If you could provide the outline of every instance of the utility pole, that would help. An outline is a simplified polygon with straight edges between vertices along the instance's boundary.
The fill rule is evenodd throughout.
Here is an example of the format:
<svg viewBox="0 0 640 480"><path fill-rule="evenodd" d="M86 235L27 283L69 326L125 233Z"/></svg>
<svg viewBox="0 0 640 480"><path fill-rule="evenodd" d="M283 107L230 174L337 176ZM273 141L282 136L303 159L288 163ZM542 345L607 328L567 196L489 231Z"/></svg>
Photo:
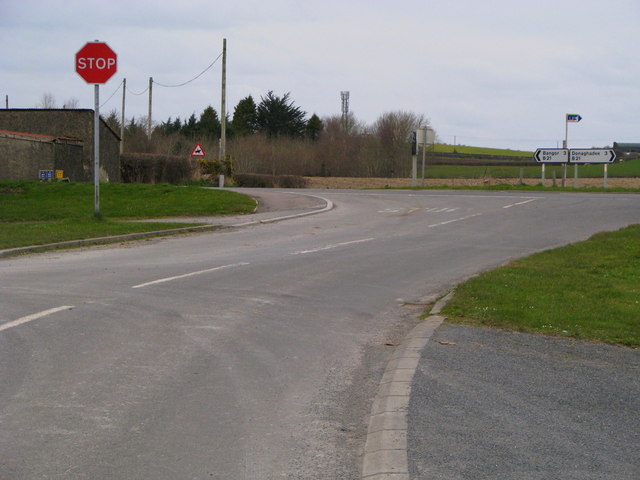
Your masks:
<svg viewBox="0 0 640 480"><path fill-rule="evenodd" d="M152 115L152 90L153 78L149 76L149 86L148 90L149 90L148 112L148 135L149 139L151 137Z"/></svg>
<svg viewBox="0 0 640 480"><path fill-rule="evenodd" d="M122 105L121 112L121 117L120 138L121 136L120 143L120 155L124 154L124 139L125 117L125 102L126 82L126 78L124 78L123 81Z"/></svg>
<svg viewBox="0 0 640 480"><path fill-rule="evenodd" d="M220 151L220 161L223 165L226 158L226 37L223 41L222 70L221 93L221 128ZM219 186L224 188L224 174L221 174L219 180Z"/></svg>

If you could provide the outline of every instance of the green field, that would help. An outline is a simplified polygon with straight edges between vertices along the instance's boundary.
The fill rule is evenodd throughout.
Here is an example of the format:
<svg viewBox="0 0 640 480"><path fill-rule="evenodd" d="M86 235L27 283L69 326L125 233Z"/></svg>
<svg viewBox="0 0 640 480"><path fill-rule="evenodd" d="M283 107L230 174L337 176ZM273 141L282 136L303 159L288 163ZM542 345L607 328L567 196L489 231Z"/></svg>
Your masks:
<svg viewBox="0 0 640 480"><path fill-rule="evenodd" d="M100 205L101 219L94 219L94 188L92 183L24 182L0 181L0 248L11 248L29 245L38 245L62 241L178 228L194 224L164 222L148 223L126 222L122 220L152 218L249 213L255 208L255 201L246 196L229 191L168 185L151 185L110 183L101 185Z"/></svg>
<svg viewBox="0 0 640 480"><path fill-rule="evenodd" d="M634 347L640 346L640 285L638 278L640 270L640 224L614 232L598 234L586 241L547 251L515 261L504 267L485 273L459 286L443 311L450 321L456 323L511 329L613 343Z"/></svg>
<svg viewBox="0 0 640 480"><path fill-rule="evenodd" d="M482 158L486 156L511 157L526 157L528 161L533 161L534 152L506 149L475 147L471 146L435 144L426 151L426 170L425 174L427 178L519 178L521 167L525 178L541 178L541 166L518 166L482 165L484 159L486 163L498 163L502 161L508 162L507 158L500 160ZM608 176L612 178L619 177L640 177L640 158L608 165ZM437 155L437 153L470 155L477 156L478 164L474 165L457 164L449 164L443 165L430 163L430 155ZM579 178L602 178L604 174L604 166L597 164L579 166ZM547 165L545 175L547 179L553 178L554 171L557 179L562 177L562 167L558 165ZM573 177L573 166L568 166L567 176ZM454 163L455 159L450 160Z"/></svg>
<svg viewBox="0 0 640 480"><path fill-rule="evenodd" d="M492 155L505 156L528 157L533 157L534 152L505 149L477 147L460 145L435 144L432 151L439 153L456 153L472 155Z"/></svg>

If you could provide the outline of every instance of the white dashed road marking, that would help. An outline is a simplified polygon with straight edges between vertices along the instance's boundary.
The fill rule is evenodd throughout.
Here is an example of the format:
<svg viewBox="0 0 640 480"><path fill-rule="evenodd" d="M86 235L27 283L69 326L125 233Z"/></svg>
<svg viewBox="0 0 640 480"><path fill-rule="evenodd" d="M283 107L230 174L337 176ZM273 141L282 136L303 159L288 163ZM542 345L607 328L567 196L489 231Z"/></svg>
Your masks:
<svg viewBox="0 0 640 480"><path fill-rule="evenodd" d="M66 305L53 308L29 315L20 318L13 321L8 322L4 324L0 325L0 331L1 331L24 324L38 319L61 311L73 309L75 307Z"/></svg>

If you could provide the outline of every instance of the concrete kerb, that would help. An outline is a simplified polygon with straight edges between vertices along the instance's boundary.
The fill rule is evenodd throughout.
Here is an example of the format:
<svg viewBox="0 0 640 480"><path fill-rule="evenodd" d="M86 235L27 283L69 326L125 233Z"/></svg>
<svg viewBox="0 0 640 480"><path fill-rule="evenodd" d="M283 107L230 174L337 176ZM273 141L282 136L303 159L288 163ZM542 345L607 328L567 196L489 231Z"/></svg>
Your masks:
<svg viewBox="0 0 640 480"><path fill-rule="evenodd" d="M229 225L217 225L211 224L171 229L111 236L67 241L41 245L37 245L0 250L0 258L27 253L32 253L60 248L77 247L137 240L160 236L209 231L236 228L247 226L270 223L326 212L334 208L333 202L320 196L303 194L309 196L323 200L325 204L324 208L288 215L280 216L264 219Z"/></svg>
<svg viewBox="0 0 640 480"><path fill-rule="evenodd" d="M400 345L395 349L382 377L378 391L372 407L364 450L361 479L366 480L409 480L407 445L407 418L411 389L411 383L419 362L421 353L435 331L444 322L444 317L438 315L443 307L453 294L449 293L435 304L427 318L411 330Z"/></svg>
<svg viewBox="0 0 640 480"><path fill-rule="evenodd" d="M216 225L204 225L200 226L196 226L173 229L128 234L68 241L49 244L29 246L10 249L0 250L0 258L25 253L32 253L60 248L64 248L121 242L122 241L130 241L159 236L221 229L226 227Z"/></svg>

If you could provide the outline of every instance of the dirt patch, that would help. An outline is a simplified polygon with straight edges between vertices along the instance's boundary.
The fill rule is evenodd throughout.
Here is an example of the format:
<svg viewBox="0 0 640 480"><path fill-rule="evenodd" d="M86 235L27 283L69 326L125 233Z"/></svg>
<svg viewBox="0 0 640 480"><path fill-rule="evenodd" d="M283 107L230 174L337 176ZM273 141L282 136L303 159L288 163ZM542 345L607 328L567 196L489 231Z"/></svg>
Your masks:
<svg viewBox="0 0 640 480"><path fill-rule="evenodd" d="M362 178L340 177L305 177L308 182L308 188L325 189L352 189L375 188L407 188L412 186L412 178ZM467 179L456 178L454 179L425 179L425 186L485 186L505 184L510 185L516 185L520 182L518 178ZM640 178L608 178L608 187L640 188ZM603 178L579 178L578 187L603 187ZM526 178L523 182L528 185L540 185L540 178ZM573 178L567 178L566 187L574 187L574 182ZM553 187L553 179L546 179L545 186ZM561 182L558 178L555 185L560 186ZM418 186L422 186L422 180L418 179Z"/></svg>

